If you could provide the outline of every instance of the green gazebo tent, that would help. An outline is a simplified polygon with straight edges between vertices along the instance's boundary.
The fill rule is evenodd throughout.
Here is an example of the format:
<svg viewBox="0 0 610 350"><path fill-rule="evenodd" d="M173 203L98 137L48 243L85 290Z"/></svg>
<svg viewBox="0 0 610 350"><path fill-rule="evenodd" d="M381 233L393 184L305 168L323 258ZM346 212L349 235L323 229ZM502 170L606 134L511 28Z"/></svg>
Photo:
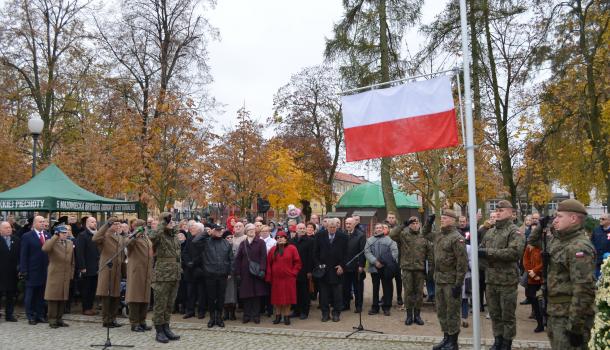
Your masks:
<svg viewBox="0 0 610 350"><path fill-rule="evenodd" d="M345 193L339 200L335 208L385 208L385 203L380 183L373 182L367 182L354 187ZM394 188L394 193L396 204L399 209L404 208L419 208L420 206L415 195L408 195Z"/></svg>
<svg viewBox="0 0 610 350"><path fill-rule="evenodd" d="M102 197L86 190L77 185L60 170L55 164L51 165L24 184L10 190L0 193L0 210L7 211L39 211L56 212L60 211L69 212L136 212L138 208L138 202L129 202Z"/></svg>

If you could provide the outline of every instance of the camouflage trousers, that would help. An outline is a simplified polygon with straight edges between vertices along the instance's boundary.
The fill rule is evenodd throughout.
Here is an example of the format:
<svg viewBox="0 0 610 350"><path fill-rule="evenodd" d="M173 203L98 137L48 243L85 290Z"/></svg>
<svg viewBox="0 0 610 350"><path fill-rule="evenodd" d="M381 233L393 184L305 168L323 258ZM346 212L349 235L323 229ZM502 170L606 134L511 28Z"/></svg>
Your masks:
<svg viewBox="0 0 610 350"><path fill-rule="evenodd" d="M585 321L584 328L584 341L582 346L576 347L571 346L568 338L565 333L569 323L568 317L549 316L547 320L547 331L551 346L552 349L570 350L587 350L592 326L594 321L593 316L588 317Z"/></svg>
<svg viewBox="0 0 610 350"><path fill-rule="evenodd" d="M451 335L459 333L460 329L461 296L457 298L452 297L452 292L453 284L436 284L436 292L435 296L436 300L436 306L437 316L443 332Z"/></svg>
<svg viewBox="0 0 610 350"><path fill-rule="evenodd" d="M163 281L161 282L153 282L152 285L154 296L153 318L152 319L155 326L159 325L168 324L170 323L171 315L178 290L180 281Z"/></svg>
<svg viewBox="0 0 610 350"><path fill-rule="evenodd" d="M516 334L516 318L515 314L517 303L517 285L502 285L490 284L488 281L485 294L486 295L489 312L492 323L492 329L494 337L502 336L505 339L511 340L515 338Z"/></svg>
<svg viewBox="0 0 610 350"><path fill-rule="evenodd" d="M426 275L424 271L416 270L410 270L402 269L402 278L404 293L404 299L405 305L407 309L421 309L422 304L423 300L423 286L426 279Z"/></svg>

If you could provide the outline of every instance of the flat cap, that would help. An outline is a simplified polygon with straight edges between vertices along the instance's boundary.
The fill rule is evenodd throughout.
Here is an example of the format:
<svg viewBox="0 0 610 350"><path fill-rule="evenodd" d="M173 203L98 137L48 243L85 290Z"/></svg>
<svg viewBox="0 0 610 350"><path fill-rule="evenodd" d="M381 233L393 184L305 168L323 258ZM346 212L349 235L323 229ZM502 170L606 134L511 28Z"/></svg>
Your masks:
<svg viewBox="0 0 610 350"><path fill-rule="evenodd" d="M513 206L510 201L506 200L502 200L497 203L496 208L513 208Z"/></svg>
<svg viewBox="0 0 610 350"><path fill-rule="evenodd" d="M454 210L448 209L443 209L441 215L446 216L453 217L451 218L458 219L458 215L457 214Z"/></svg>
<svg viewBox="0 0 610 350"><path fill-rule="evenodd" d="M586 215L588 215L586 208L582 203L577 200L573 199L568 199L559 203L557 211L563 211L579 213Z"/></svg>

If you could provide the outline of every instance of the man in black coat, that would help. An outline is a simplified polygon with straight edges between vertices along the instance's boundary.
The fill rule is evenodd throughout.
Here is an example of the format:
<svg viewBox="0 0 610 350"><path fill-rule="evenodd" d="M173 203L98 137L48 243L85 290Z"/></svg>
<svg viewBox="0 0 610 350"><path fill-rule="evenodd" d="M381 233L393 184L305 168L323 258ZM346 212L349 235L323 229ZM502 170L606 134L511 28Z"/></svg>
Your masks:
<svg viewBox="0 0 610 350"><path fill-rule="evenodd" d="M202 255L205 244L206 235L204 225L200 223L192 222L189 225L190 237L187 238L182 254L183 275L186 286L186 297L185 314L182 318L187 319L195 316L195 304L197 304L198 318L202 320L205 316L207 305L206 287L203 273L202 260Z"/></svg>
<svg viewBox="0 0 610 350"><path fill-rule="evenodd" d="M354 291L355 307L355 312L361 312L363 303L364 277L365 256L362 252L366 243L365 233L357 228L357 224L353 218L347 218L345 221L346 233L348 237L348 243L346 261L349 262L346 266L343 278L343 294L344 310L349 310L351 301L352 291ZM354 258L359 254L358 258Z"/></svg>
<svg viewBox="0 0 610 350"><path fill-rule="evenodd" d="M92 240L93 235L97 232L97 222L95 217L87 217L85 224L85 228L78 236L75 244L76 268L81 278L81 282L82 314L91 316L96 314L93 308L94 299L97 286L98 274L98 270L100 255L97 245Z"/></svg>
<svg viewBox="0 0 610 350"><path fill-rule="evenodd" d="M20 243L19 238L14 235L12 228L9 222L4 221L0 223L0 300L5 297L5 320L9 322L16 322L17 320L14 315L14 306L17 293L18 268L19 264L20 248Z"/></svg>
<svg viewBox="0 0 610 350"><path fill-rule="evenodd" d="M315 224L311 223L306 224L300 223L297 226L297 240L295 244L302 262L302 267L297 276L296 288L297 294L297 303L295 308L294 317L298 316L302 320L307 319L309 314L311 300L309 290L309 282L312 278L312 273L314 262L313 258L315 241L314 236L316 228Z"/></svg>
<svg viewBox="0 0 610 350"><path fill-rule="evenodd" d="M26 233L21 237L20 252L20 272L25 280L25 290L24 303L27 317L30 325L35 325L38 323L46 323L47 321L44 309L44 291L47 277L48 255L42 251L42 247L45 241L52 237L44 231L45 222L45 218L41 216L36 216L33 221L32 230Z"/></svg>
<svg viewBox="0 0 610 350"><path fill-rule="evenodd" d="M316 243L314 247L314 266L325 269L324 275L320 279L319 283L320 295L320 304L322 312L322 322L327 322L330 318L330 304L331 294L333 303L332 318L333 322L338 322L340 319L340 313L344 307L342 294L343 294L342 284L346 261L348 240L346 235L337 231L337 223L333 220L328 221L327 233L319 232L316 236Z"/></svg>

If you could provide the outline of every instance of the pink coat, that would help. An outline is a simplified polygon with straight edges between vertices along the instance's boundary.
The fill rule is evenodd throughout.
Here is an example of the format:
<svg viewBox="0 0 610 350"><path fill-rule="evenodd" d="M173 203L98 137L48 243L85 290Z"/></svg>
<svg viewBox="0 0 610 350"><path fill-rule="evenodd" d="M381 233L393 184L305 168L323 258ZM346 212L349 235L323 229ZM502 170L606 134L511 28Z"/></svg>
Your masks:
<svg viewBox="0 0 610 350"><path fill-rule="evenodd" d="M287 305L296 304L296 277L302 266L301 260L295 245L290 244L285 247L282 255L278 254L274 255L279 246L274 246L269 252L267 258L267 266L265 280L271 284L271 304L276 305Z"/></svg>

